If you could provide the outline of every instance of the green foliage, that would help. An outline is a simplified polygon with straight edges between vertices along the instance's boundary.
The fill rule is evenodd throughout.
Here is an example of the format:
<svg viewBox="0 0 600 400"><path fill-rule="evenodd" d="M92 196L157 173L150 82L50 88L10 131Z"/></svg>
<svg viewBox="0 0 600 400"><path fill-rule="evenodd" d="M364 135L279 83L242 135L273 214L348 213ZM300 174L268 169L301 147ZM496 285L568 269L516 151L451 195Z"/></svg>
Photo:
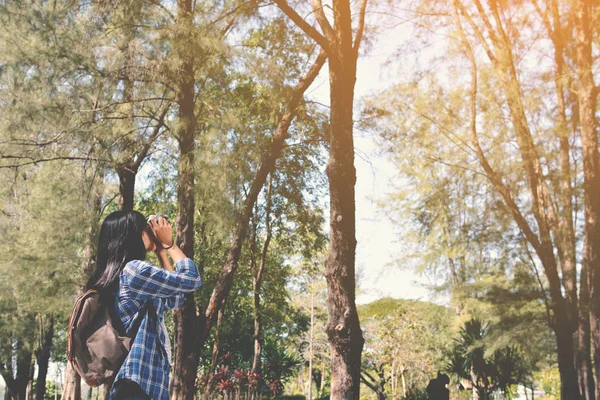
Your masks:
<svg viewBox="0 0 600 400"><path fill-rule="evenodd" d="M551 367L547 366L547 367L541 370L535 374L536 381L539 381L541 387L550 398L556 399L560 398L560 375L557 367Z"/></svg>
<svg viewBox="0 0 600 400"><path fill-rule="evenodd" d="M363 352L363 370L373 376L382 374L386 381L384 387L388 393L387 382L389 379L391 387L400 387L403 376L408 390L426 386L430 378L443 368L445 361L443 353L451 348L453 317L451 310L431 303L385 298L363 306L358 309L366 342Z"/></svg>
<svg viewBox="0 0 600 400"><path fill-rule="evenodd" d="M429 400L426 390L421 388L422 389L416 388L410 388L407 392L406 396L402 397L401 396L401 400Z"/></svg>
<svg viewBox="0 0 600 400"><path fill-rule="evenodd" d="M483 399L487 399L494 391L499 390L505 394L509 392L512 385L526 383L527 366L524 362L519 349L515 346L508 346L489 352L484 342L488 329L480 320L473 319L465 322L448 357L447 371L471 382Z"/></svg>

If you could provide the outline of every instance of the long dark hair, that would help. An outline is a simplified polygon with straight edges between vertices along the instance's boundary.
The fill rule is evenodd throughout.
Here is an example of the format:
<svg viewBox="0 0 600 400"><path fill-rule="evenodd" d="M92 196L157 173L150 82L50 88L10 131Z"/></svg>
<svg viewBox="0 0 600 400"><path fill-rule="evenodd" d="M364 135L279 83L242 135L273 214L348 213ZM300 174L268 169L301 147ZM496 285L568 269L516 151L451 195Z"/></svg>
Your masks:
<svg viewBox="0 0 600 400"><path fill-rule="evenodd" d="M142 238L142 232L146 226L146 218L138 211L116 211L107 216L103 222L101 227L97 252L96 266L86 285L87 290L94 289L104 292L116 290L119 280L119 275L127 263L132 260L144 260L146 256L146 250Z"/></svg>

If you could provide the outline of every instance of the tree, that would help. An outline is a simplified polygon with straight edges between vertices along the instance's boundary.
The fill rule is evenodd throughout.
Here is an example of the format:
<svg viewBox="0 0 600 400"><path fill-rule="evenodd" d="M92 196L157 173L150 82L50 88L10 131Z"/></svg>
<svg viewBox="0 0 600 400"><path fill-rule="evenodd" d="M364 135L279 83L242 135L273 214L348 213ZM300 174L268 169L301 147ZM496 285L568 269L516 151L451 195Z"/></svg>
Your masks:
<svg viewBox="0 0 600 400"><path fill-rule="evenodd" d="M518 237L527 243L519 257L529 258L530 251L536 257L528 262L535 277L538 264L543 270L542 285L550 312L548 321L555 334L563 398L575 398L581 390L589 399L594 386L589 357L589 341L586 304L589 271L577 272L576 263L584 258L578 253L580 238L576 221L581 211L578 207L582 194L579 184L585 180L579 165L583 157L576 139L579 127L578 104L567 82L576 82L572 68L575 43L571 20L573 10L570 5L553 2L526 4L475 1L471 2L454 1L450 8L438 3L420 2L419 18L425 25L434 24L445 29L453 46L450 51L435 59L452 71L456 71L460 79L442 81L436 71L419 69L412 86L443 102L445 109L434 107L426 110L402 99L407 125L417 127L423 132L434 131L424 142L436 137L453 147L461 149L461 156L431 149L424 151L435 158L430 161L443 167L441 177L476 176L484 178L483 183L495 193L488 199L488 189L472 189L473 199L490 205L490 211L498 207L513 220L498 231L505 240L513 241ZM550 63L544 63L525 49L538 46L552 55ZM460 66L469 66L470 77L460 74ZM543 66L545 73L529 68L533 64ZM531 34L537 27L541 28L542 36ZM451 270L455 265L450 257L447 264ZM455 50L464 55L463 59L455 57ZM449 237L460 236L449 230ZM543 119L544 127L537 125Z"/></svg>
<svg viewBox="0 0 600 400"><path fill-rule="evenodd" d="M474 319L466 322L460 330L460 334L450 354L448 364L448 371L471 382L480 400L488 400L495 391L508 392L510 386L523 383L524 367L517 347L509 346L495 350L491 355L487 355L484 341L487 331L487 327L483 325L481 321Z"/></svg>
<svg viewBox="0 0 600 400"><path fill-rule="evenodd" d="M589 302L590 310L589 319L591 323L591 334L593 341L593 354L595 369L595 398L600 400L600 268L600 158L598 154L598 122L596 118L596 112L599 89L594 80L593 60L592 51L594 32L594 26L597 22L598 4L581 0L574 4L575 19L576 53L575 59L579 86L577 93L582 149L584 185L585 222L584 233L583 265L587 272L587 283L589 287L589 298L585 297ZM589 346L589 339L584 333L583 340L587 340ZM581 322L587 324L588 318L583 318ZM591 398L591 393L586 393L587 398ZM588 378L588 382L593 382L592 378ZM587 346L583 349L588 350Z"/></svg>
<svg viewBox="0 0 600 400"><path fill-rule="evenodd" d="M336 398L359 398L361 353L364 341L361 331L355 303L355 198L354 189L356 178L354 163L353 128L354 85L356 80L356 66L359 50L363 35L367 0L360 1L359 20L355 37L353 37L351 10L351 3L347 0L336 0L332 1L333 19L333 27L329 22L320 0L312 1L313 11L321 32L308 23L305 19L284 0L276 0L276 4L290 19L322 48L329 58L330 98L330 132L329 139L330 149L327 170L330 193L330 248L328 257L326 274L329 291L329 320L327 330L332 350L332 396Z"/></svg>
<svg viewBox="0 0 600 400"><path fill-rule="evenodd" d="M444 307L422 302L385 298L359 307L359 312L363 323L367 344L364 352L361 379L366 386L375 392L380 399L389 398L396 399L405 397L415 389L423 389L431 377L444 368L444 352L450 349L453 319L450 310Z"/></svg>

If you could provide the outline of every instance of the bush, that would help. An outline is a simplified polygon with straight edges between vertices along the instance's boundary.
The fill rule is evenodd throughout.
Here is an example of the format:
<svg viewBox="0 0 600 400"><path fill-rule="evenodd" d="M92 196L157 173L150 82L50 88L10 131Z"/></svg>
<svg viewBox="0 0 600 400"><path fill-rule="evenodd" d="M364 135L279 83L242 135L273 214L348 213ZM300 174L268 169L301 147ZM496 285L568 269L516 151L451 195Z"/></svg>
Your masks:
<svg viewBox="0 0 600 400"><path fill-rule="evenodd" d="M400 399L405 400L428 400L428 396L426 391L425 389L415 388L410 388L407 393L406 397L403 397Z"/></svg>

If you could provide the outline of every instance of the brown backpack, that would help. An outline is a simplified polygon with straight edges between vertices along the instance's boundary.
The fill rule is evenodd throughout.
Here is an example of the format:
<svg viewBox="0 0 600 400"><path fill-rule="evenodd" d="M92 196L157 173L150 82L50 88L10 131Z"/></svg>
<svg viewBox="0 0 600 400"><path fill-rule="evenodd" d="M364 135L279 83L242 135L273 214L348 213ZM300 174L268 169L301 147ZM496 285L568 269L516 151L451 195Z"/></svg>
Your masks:
<svg viewBox="0 0 600 400"><path fill-rule="evenodd" d="M69 322L66 354L73 367L84 380L88 386L93 387L112 382L129 352L132 338L126 335L112 304L109 304L97 290L91 289L78 298L73 309ZM132 331L136 334L144 314L143 309Z"/></svg>

